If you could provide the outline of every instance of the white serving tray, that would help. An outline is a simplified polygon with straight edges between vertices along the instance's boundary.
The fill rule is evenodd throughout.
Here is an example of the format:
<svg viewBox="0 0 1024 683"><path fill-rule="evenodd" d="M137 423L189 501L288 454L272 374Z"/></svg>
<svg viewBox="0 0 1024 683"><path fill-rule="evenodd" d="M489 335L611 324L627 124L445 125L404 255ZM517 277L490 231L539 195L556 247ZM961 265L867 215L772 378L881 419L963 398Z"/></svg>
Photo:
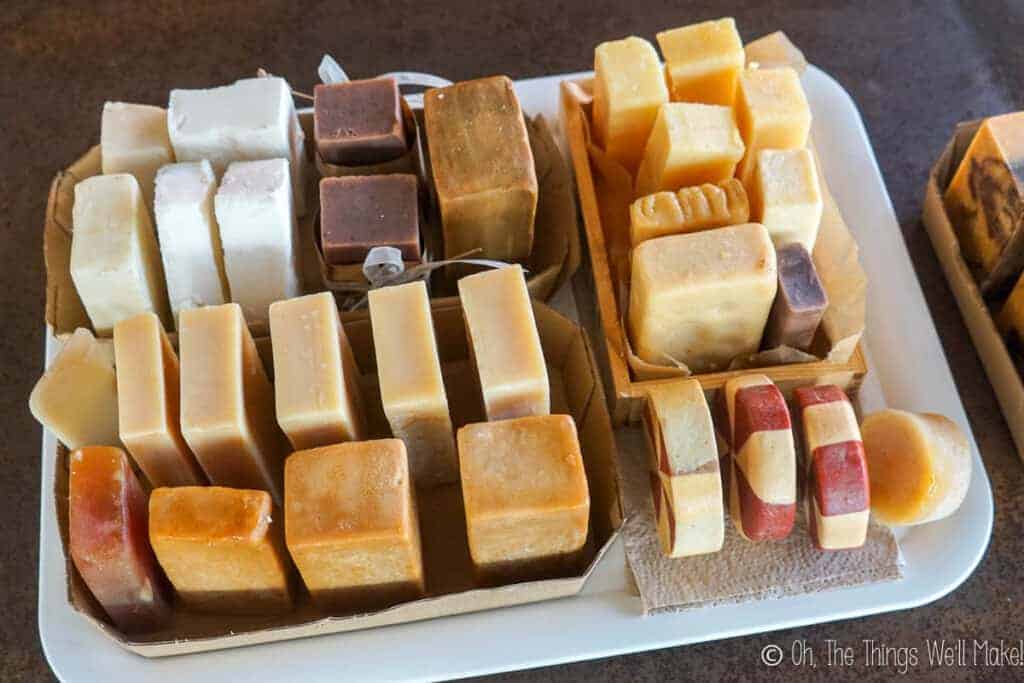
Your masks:
<svg viewBox="0 0 1024 683"><path fill-rule="evenodd" d="M67 601L65 567L54 508L54 436L45 432L42 453L39 613L40 636L47 659L60 679L77 681L114 680L161 683L168 681L392 680L450 678L541 666L737 636L908 608L934 601L956 588L970 575L984 553L991 535L993 504L990 485L971 435L975 469L967 496L960 510L949 519L896 533L906 562L904 580L787 598L643 617L638 597L632 594L620 541L612 548L578 597L349 633L155 660L129 654L101 635L71 608ZM887 406L947 414L970 435L969 425L911 263L890 201L857 108L845 90L825 72L810 66L803 78L814 117L813 132L832 192L861 247L862 259L870 283L866 342L870 372L861 393L866 413ZM586 73L520 81L516 86L525 111L559 120L559 81ZM636 428L619 432L620 457L646 457ZM573 313L575 306L565 288L555 299L556 308ZM47 361L55 353L56 341L47 334Z"/></svg>

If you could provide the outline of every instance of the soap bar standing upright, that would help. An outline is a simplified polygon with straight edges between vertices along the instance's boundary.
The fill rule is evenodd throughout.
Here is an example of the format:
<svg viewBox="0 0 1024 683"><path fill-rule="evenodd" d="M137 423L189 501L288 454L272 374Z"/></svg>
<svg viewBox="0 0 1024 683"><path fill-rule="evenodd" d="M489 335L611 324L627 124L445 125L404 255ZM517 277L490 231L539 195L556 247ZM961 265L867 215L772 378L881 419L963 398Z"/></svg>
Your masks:
<svg viewBox="0 0 1024 683"><path fill-rule="evenodd" d="M154 199L154 182L159 168L174 162L175 158L168 134L166 109L154 106L117 102L105 102L101 119L101 162L103 174L127 173L133 175L138 182L147 206L152 211Z"/></svg>
<svg viewBox="0 0 1024 683"><path fill-rule="evenodd" d="M798 74L793 68L749 69L741 73L737 90L735 109L735 117L746 148L745 156L737 169L736 174L747 188L748 194L752 194L750 182L758 159L759 152L765 149L798 149L806 146L811 124L811 112Z"/></svg>
<svg viewBox="0 0 1024 683"><path fill-rule="evenodd" d="M409 174L376 175L328 177L320 180L320 224L322 253L326 263L331 265L362 264L372 248L388 246L400 249L403 261L419 262L421 258L419 219L419 202L416 176Z"/></svg>
<svg viewBox="0 0 1024 683"><path fill-rule="evenodd" d="M745 63L743 45L733 18L729 17L690 25L657 34L657 39L665 58L672 100L697 102L729 106L733 104L738 76Z"/></svg>
<svg viewBox="0 0 1024 683"><path fill-rule="evenodd" d="M395 78L377 78L316 85L314 89L314 133L318 154L327 163L353 166L385 163L403 155L408 147L399 89Z"/></svg>
<svg viewBox="0 0 1024 683"><path fill-rule="evenodd" d="M823 211L823 203L815 161L810 150L803 148L790 150L762 150L759 154L751 185L751 218L764 224L777 248L793 243L801 243L809 253L813 252Z"/></svg>
<svg viewBox="0 0 1024 683"><path fill-rule="evenodd" d="M777 249L778 291L765 330L763 348L770 349L779 346L787 346L803 351L809 351L816 331L828 305L828 298L818 277L811 256L801 244L793 243Z"/></svg>

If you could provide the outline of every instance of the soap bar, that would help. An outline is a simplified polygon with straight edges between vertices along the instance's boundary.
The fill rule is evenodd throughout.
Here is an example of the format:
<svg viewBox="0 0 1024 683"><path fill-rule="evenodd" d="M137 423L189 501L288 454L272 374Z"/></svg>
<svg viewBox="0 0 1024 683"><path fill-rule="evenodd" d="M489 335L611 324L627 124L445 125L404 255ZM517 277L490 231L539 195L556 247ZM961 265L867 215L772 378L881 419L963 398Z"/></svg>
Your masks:
<svg viewBox="0 0 1024 683"><path fill-rule="evenodd" d="M466 324L470 351L479 375L487 420L497 420L534 415L547 415L550 411L550 392L547 370L531 303L522 268L516 265L486 271L462 278L457 282Z"/></svg>
<svg viewBox="0 0 1024 683"><path fill-rule="evenodd" d="M687 186L719 182L733 176L737 164L744 155L744 145L730 107L689 103L668 103L660 108L644 150L643 159L636 176L636 192L638 196L664 190L674 191Z"/></svg>
<svg viewBox="0 0 1024 683"><path fill-rule="evenodd" d="M590 503L587 482L575 424L568 415L548 415L470 424L460 429L458 435L460 470L471 556L481 578L485 580L523 580L574 569L587 537Z"/></svg>
<svg viewBox="0 0 1024 683"><path fill-rule="evenodd" d="M232 300L240 305L249 324L263 324L267 323L269 305L275 301L291 298L302 294L298 266L297 224L292 206L292 196L288 178L288 164L283 158L261 161L233 163L226 172L215 197L215 212L223 245L225 268Z"/></svg>
<svg viewBox="0 0 1024 683"><path fill-rule="evenodd" d="M745 224L696 233L664 237L644 242L633 250L631 291L628 315L633 351L646 362L667 366L674 360L685 364L695 373L725 368L734 357L758 350L777 287L776 254L767 231L758 224Z"/></svg>
<svg viewBox="0 0 1024 683"><path fill-rule="evenodd" d="M865 542L869 520L870 490L865 452L853 406L841 388L834 384L796 388L794 395L800 414L807 468L807 513L812 539L819 549L831 550L861 547Z"/></svg>
<svg viewBox="0 0 1024 683"><path fill-rule="evenodd" d="M388 245L401 250L403 261L416 262L421 260L417 179L411 174L330 177L320 180L320 218L321 242L324 259L330 265L362 264L371 248Z"/></svg>
<svg viewBox="0 0 1024 683"><path fill-rule="evenodd" d="M205 161L171 164L163 167L156 174L156 193L154 210L162 260L171 310L175 317L185 308L226 303L229 299L219 228L215 222L213 205L217 182L210 162Z"/></svg>
<svg viewBox="0 0 1024 683"><path fill-rule="evenodd" d="M368 295L369 309L382 404L394 437L403 440L408 452L409 466L413 481L418 486L425 487L459 480L454 436L436 343L430 307L425 284L417 282L371 290Z"/></svg>
<svg viewBox="0 0 1024 683"><path fill-rule="evenodd" d="M273 159L288 160L293 193L300 216L305 211L304 170L305 160L304 135L296 113L290 87L284 79L277 77L259 77L239 80L233 84L209 89L175 89L170 91L167 123L171 142L178 161L194 161L209 160L219 177L232 162Z"/></svg>
<svg viewBox="0 0 1024 683"><path fill-rule="evenodd" d="M802 244L808 252L813 252L823 211L823 201L819 186L818 174L811 151L805 148L789 150L764 150L759 153L751 185L751 218L766 226L777 248L794 243Z"/></svg>
<svg viewBox="0 0 1024 683"><path fill-rule="evenodd" d="M668 557L681 557L719 552L724 542L724 514L721 477L713 421L703 390L698 380L680 380L674 382L654 385L648 390L647 421L652 470L651 481L656 523L662 550Z"/></svg>
<svg viewBox="0 0 1024 683"><path fill-rule="evenodd" d="M97 341L87 329L79 328L73 333L32 390L29 400L30 411L41 424L55 434L58 440L71 450L91 445L119 446L117 381L115 373L113 351L110 345Z"/></svg>
<svg viewBox="0 0 1024 683"><path fill-rule="evenodd" d="M729 106L733 104L738 76L745 63L745 55L742 43L733 18L729 17L690 25L657 34L657 39L666 62L666 69L671 89L671 96L674 101L686 101Z"/></svg>
<svg viewBox="0 0 1024 683"><path fill-rule="evenodd" d="M73 211L73 233L70 260L71 277L97 334L107 336L119 320L147 311L156 313L167 327L171 325L163 272L156 237L136 178L127 174L92 176L76 184Z"/></svg>
<svg viewBox="0 0 1024 683"><path fill-rule="evenodd" d="M798 75L794 69L786 67L746 70L740 74L735 107L735 116L746 148L746 152L736 174L752 194L750 181L758 159L759 152L766 149L798 149L806 146L812 118L807 100Z"/></svg>
<svg viewBox="0 0 1024 683"><path fill-rule="evenodd" d="M316 85L314 89L314 132L318 153L327 163L353 166L384 163L402 156L408 148L398 85L394 77L369 79Z"/></svg>
<svg viewBox="0 0 1024 683"><path fill-rule="evenodd" d="M745 223L749 220L749 207L746 193L741 183L736 178L730 178L717 184L705 184L683 188L676 193L664 191L644 196L633 202L630 208L630 229L631 243L634 247L645 240L673 234L694 232Z"/></svg>
<svg viewBox="0 0 1024 683"><path fill-rule="evenodd" d="M779 540L788 536L794 524L796 507L796 460L790 415L784 398L778 388L765 375L743 375L727 382L724 388L729 413L731 454L730 463L730 514L739 533L749 541Z"/></svg>
<svg viewBox="0 0 1024 683"><path fill-rule="evenodd" d="M889 526L922 524L944 518L954 513L964 500L970 483L972 458L968 438L953 421L941 415L929 413L915 413L889 409L870 414L862 423L861 430L867 459L871 496L871 511L877 520Z"/></svg>
<svg viewBox="0 0 1024 683"><path fill-rule="evenodd" d="M119 630L129 633L152 630L162 625L170 615L166 583L156 563L147 533L147 496L123 452L119 448L92 446L73 451L69 456L68 505L69 552L75 567L90 591Z"/></svg>
<svg viewBox="0 0 1024 683"><path fill-rule="evenodd" d="M288 458L285 476L286 501L285 522L287 546L315 603L332 612L378 609L422 596L425 589L417 508L404 444L398 438L340 444L296 452Z"/></svg>
<svg viewBox="0 0 1024 683"><path fill-rule="evenodd" d="M206 478L181 434L179 402L180 392L178 359L164 330L155 315L146 313L119 322L114 328L114 346L117 369L117 386L119 429L122 442L153 487L199 485L206 483Z"/></svg>
<svg viewBox="0 0 1024 683"><path fill-rule="evenodd" d="M602 43L595 48L593 99L593 132L598 143L602 145L609 157L634 172L640 162L642 153L660 106L668 101L669 95L662 66L654 47L646 40L636 37Z"/></svg>
<svg viewBox="0 0 1024 683"><path fill-rule="evenodd" d="M450 258L478 249L475 258L507 260L525 259L532 251L538 186L532 153L521 107L510 80L504 75L459 83L443 88L428 90L424 98L424 114L431 167L442 220L445 257Z"/></svg>
<svg viewBox="0 0 1024 683"><path fill-rule="evenodd" d="M348 338L340 321L336 302L330 291L273 303L270 308L270 325L275 381L274 385L277 421L296 450L364 439L365 421L360 385L360 374Z"/></svg>
<svg viewBox="0 0 1024 683"><path fill-rule="evenodd" d="M1024 347L1024 274L1018 280L1009 296L1003 304L995 318L996 324L1000 332L1006 339L1008 348L1013 352L1020 352Z"/></svg>
<svg viewBox="0 0 1024 683"><path fill-rule="evenodd" d="M138 182L147 206L152 210L154 198L154 182L159 168L175 160L167 129L167 113L165 109L153 106L118 102L105 102L101 119L101 162L103 174L113 174L126 173L134 176Z"/></svg>
<svg viewBox="0 0 1024 683"><path fill-rule="evenodd" d="M270 496L264 491L211 487L158 488L151 493L149 508L149 535L158 561L173 585L182 604L189 609L218 614L280 614L291 610L292 600L289 580L290 566L282 536L280 523L275 517Z"/></svg>
<svg viewBox="0 0 1024 683"><path fill-rule="evenodd" d="M811 256L800 243L793 243L777 249L778 291L765 329L763 347L769 349L784 345L803 351L809 351L816 331L828 305L828 298L818 277Z"/></svg>
<svg viewBox="0 0 1024 683"><path fill-rule="evenodd" d="M276 501L280 501L283 461L289 450L287 441L277 426L274 409L274 390L266 374L255 345L237 304L226 304L182 311L179 338L181 381L181 426L184 437L213 484L270 491Z"/></svg>

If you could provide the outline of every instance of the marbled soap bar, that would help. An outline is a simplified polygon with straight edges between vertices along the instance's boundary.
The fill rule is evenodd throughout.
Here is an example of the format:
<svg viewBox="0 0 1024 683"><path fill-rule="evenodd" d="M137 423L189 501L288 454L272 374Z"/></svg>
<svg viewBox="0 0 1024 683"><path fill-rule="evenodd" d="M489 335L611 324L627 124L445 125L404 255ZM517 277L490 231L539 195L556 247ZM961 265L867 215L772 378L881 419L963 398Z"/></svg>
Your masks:
<svg viewBox="0 0 1024 683"><path fill-rule="evenodd" d="M696 102L729 106L733 104L738 76L745 63L745 53L734 19L730 17L690 25L657 34L657 39L665 59L672 100Z"/></svg>
<svg viewBox="0 0 1024 683"><path fill-rule="evenodd" d="M778 290L765 330L763 347L768 349L783 345L804 351L809 350L818 326L828 306L828 298L818 277L811 256L800 243L793 243L777 249Z"/></svg>
<svg viewBox="0 0 1024 683"><path fill-rule="evenodd" d="M751 185L750 203L752 220L761 222L769 232L775 245L779 247L793 243L802 244L808 252L813 252L823 211L823 203L815 161L810 150L804 148L789 150L762 150L759 154Z"/></svg>
<svg viewBox="0 0 1024 683"><path fill-rule="evenodd" d="M314 133L318 152L323 160L329 163L349 166L377 164L393 160L404 154L408 147L398 85L394 78L377 78L317 85L314 90Z"/></svg>
<svg viewBox="0 0 1024 683"><path fill-rule="evenodd" d="M631 243L634 247L645 240L668 235L693 232L746 223L749 219L749 207L746 193L741 183L736 178L729 178L717 184L705 184L683 188L676 192L663 191L642 197L633 202L630 208L630 231Z"/></svg>
<svg viewBox="0 0 1024 683"><path fill-rule="evenodd" d="M159 168L175 161L174 153L168 134L166 109L154 106L117 102L105 102L101 122L101 160L103 174L128 173L137 179L147 206L152 210L154 198L154 182Z"/></svg>
<svg viewBox="0 0 1024 683"><path fill-rule="evenodd" d="M388 246L400 249L403 261L417 262L421 259L417 181L416 176L409 174L378 175L330 177L320 180L320 225L322 250L325 262L332 265L362 264L370 250L379 246Z"/></svg>
<svg viewBox="0 0 1024 683"><path fill-rule="evenodd" d="M737 90L735 109L735 117L746 148L745 154L736 173L750 192L750 183L758 158L759 152L765 149L798 149L806 146L812 118L808 102L797 73L793 68L750 69L741 73Z"/></svg>

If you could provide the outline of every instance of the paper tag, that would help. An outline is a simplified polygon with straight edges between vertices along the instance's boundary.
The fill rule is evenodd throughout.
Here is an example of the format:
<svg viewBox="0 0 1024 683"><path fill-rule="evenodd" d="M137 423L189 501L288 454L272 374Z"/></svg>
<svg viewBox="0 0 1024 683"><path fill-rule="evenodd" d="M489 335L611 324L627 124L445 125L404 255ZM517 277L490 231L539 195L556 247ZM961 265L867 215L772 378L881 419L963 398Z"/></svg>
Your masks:
<svg viewBox="0 0 1024 683"><path fill-rule="evenodd" d="M325 54L322 59L318 67L318 74L323 84L343 83L350 80L343 68L332 56Z"/></svg>
<svg viewBox="0 0 1024 683"><path fill-rule="evenodd" d="M378 288L390 282L404 271L404 265L401 251L395 247L385 246L371 248L365 258L362 269L364 275L372 288Z"/></svg>
<svg viewBox="0 0 1024 683"><path fill-rule="evenodd" d="M428 73L409 71L395 71L380 74L375 78L394 78L400 88L405 87L433 88L451 86L453 81ZM325 54L322 59L318 68L319 77L324 84L342 83L350 80L340 63L330 55ZM410 106L417 107L422 106L422 93L412 93L404 95Z"/></svg>

